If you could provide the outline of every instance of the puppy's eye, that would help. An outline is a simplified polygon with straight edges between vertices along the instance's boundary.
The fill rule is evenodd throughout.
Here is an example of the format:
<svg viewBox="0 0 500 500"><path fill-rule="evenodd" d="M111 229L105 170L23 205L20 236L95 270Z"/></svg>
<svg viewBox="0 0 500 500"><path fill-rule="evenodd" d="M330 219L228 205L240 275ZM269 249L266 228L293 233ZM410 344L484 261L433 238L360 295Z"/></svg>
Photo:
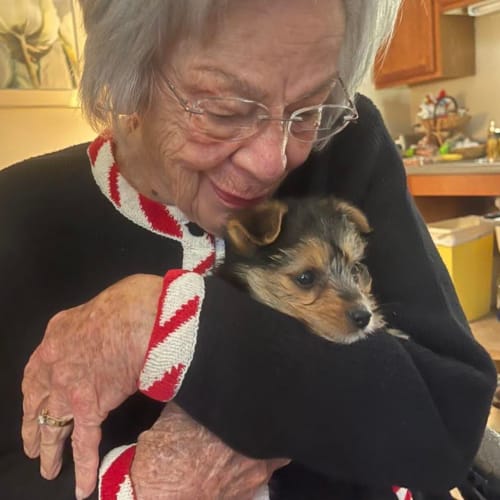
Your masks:
<svg viewBox="0 0 500 500"><path fill-rule="evenodd" d="M316 280L316 277L314 271L310 270L306 270L294 278L295 281L300 287L305 288L311 288L314 284Z"/></svg>
<svg viewBox="0 0 500 500"><path fill-rule="evenodd" d="M365 273L366 269L364 265L358 262L353 265L351 269L351 273L355 282L358 283L360 280L363 274Z"/></svg>

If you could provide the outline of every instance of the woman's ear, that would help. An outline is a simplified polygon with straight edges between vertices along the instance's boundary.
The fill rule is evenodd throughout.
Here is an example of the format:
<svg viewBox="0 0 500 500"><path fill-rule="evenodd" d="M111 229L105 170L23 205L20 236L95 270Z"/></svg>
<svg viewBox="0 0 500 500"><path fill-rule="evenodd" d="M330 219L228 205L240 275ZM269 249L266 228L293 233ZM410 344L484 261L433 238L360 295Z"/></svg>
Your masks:
<svg viewBox="0 0 500 500"><path fill-rule="evenodd" d="M266 246L274 242L280 234L283 218L288 210L287 206L284 202L276 200L271 200L262 203L253 208L236 212L229 220L226 226L225 237L238 253L246 256L250 256L254 254L258 247Z"/></svg>
<svg viewBox="0 0 500 500"><path fill-rule="evenodd" d="M121 131L124 136L128 136L137 130L140 124L140 118L137 112L131 114L123 115L119 115L118 120L119 118L119 123Z"/></svg>

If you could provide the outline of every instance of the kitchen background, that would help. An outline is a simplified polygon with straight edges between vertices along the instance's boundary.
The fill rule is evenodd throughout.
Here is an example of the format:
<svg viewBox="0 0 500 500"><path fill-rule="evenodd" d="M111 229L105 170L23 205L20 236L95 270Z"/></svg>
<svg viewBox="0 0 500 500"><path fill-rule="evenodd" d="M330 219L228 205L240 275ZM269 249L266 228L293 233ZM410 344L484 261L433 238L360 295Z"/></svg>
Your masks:
<svg viewBox="0 0 500 500"><path fill-rule="evenodd" d="M500 101L498 94L500 87L500 12L474 18L475 73L469 76L409 86L401 85L392 88L376 89L371 77L362 85L361 92L369 96L378 106L384 117L390 133L394 136L411 133L416 122L419 105L427 94L435 95L443 88L457 99L458 103L470 110L471 118L466 131L475 138L485 140L489 119L495 119L500 123ZM94 136L94 131L83 121L79 108L50 108L22 106L7 106L0 106L0 121L3 125L0 137L0 168L30 156L58 149L67 145L89 140ZM433 5L439 0L406 0L407 5L416 4L418 11L412 21L417 25L430 16ZM416 38L415 46L425 42ZM406 56L410 61L413 55L409 51ZM432 37L433 33L427 32L426 37Z"/></svg>
<svg viewBox="0 0 500 500"><path fill-rule="evenodd" d="M492 14L478 17L473 20L475 27L475 74L470 76L436 81L409 86L376 90L371 79L365 82L361 91L370 97L376 103L383 115L390 132L395 137L402 133L412 133L412 125L416 123L419 106L427 94L436 95L443 87L448 94L454 96L460 105L468 108L472 118L466 130L475 138L485 140L489 119L495 119L500 123L500 11ZM414 23L422 22L416 17ZM415 39L415 45L420 42ZM424 10L421 15L426 15ZM411 58L411 53L406 57Z"/></svg>

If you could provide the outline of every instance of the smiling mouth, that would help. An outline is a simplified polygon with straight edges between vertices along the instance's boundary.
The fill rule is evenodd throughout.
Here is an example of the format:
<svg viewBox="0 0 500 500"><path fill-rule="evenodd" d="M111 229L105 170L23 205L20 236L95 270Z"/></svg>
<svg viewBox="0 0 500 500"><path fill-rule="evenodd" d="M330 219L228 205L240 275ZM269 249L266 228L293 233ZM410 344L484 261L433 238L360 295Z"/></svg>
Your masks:
<svg viewBox="0 0 500 500"><path fill-rule="evenodd" d="M221 201L226 205L232 208L246 208L251 207L265 200L267 198L266 194L261 196L252 198L245 198L238 196L234 195L223 190L211 182L213 188L216 194Z"/></svg>

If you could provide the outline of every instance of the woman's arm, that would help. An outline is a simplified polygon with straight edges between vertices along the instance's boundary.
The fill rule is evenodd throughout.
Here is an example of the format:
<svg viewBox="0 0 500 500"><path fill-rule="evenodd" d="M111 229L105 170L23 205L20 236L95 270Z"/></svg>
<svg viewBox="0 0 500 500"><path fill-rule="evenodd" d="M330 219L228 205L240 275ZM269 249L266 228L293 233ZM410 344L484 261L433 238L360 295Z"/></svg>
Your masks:
<svg viewBox="0 0 500 500"><path fill-rule="evenodd" d="M218 438L192 419L176 405L171 403L165 409L152 428L142 433L139 437L130 473L136 496L139 500L145 500L161 498L206 499L223 498L229 500L252 500L260 487L265 486L274 470L286 464L289 460L261 460L248 458L232 450ZM101 498L107 498L101 491Z"/></svg>

